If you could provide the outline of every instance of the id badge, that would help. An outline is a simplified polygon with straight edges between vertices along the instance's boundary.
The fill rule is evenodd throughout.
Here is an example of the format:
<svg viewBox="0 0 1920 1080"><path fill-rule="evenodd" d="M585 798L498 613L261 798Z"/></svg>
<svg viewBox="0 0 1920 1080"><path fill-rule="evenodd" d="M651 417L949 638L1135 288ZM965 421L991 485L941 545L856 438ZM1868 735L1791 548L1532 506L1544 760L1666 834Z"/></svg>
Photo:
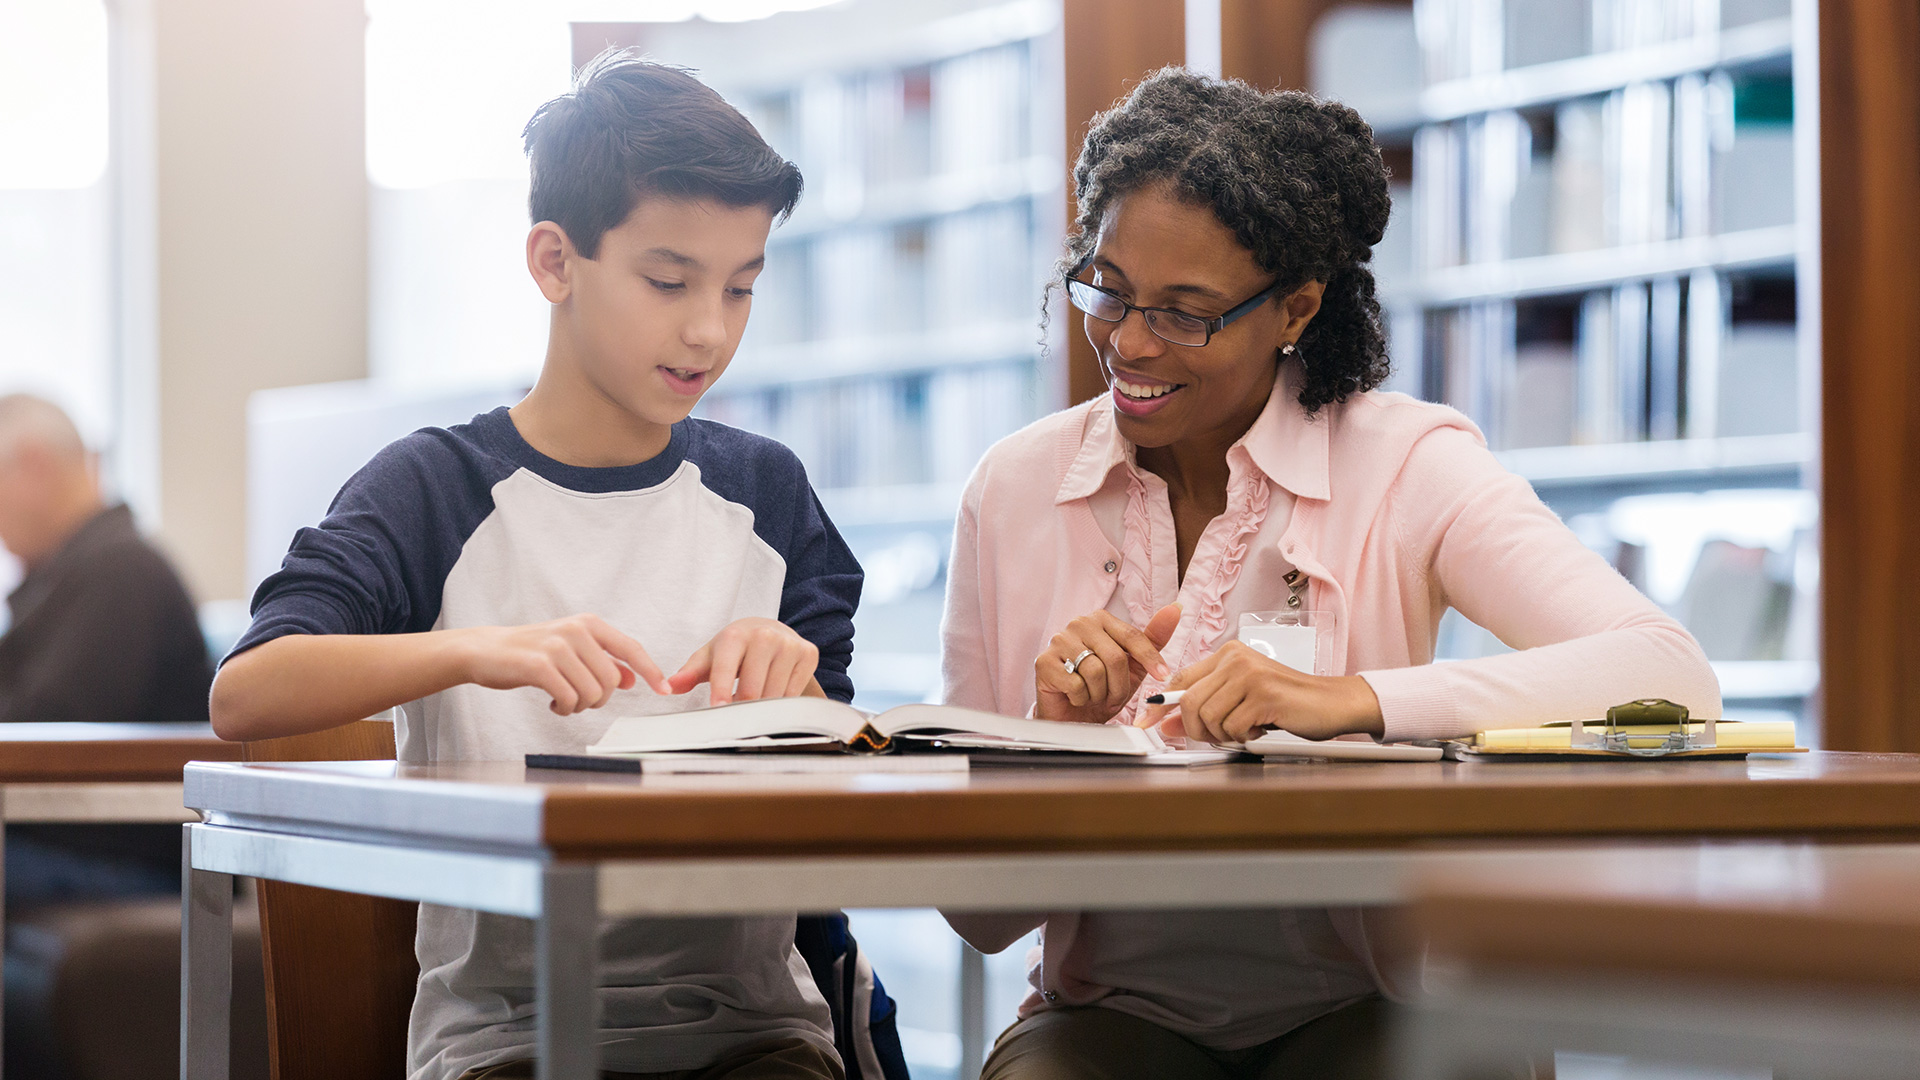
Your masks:
<svg viewBox="0 0 1920 1080"><path fill-rule="evenodd" d="M1322 611L1288 611L1243 612L1239 620L1238 640L1255 651L1303 674L1320 674L1321 649L1319 643L1324 620Z"/></svg>

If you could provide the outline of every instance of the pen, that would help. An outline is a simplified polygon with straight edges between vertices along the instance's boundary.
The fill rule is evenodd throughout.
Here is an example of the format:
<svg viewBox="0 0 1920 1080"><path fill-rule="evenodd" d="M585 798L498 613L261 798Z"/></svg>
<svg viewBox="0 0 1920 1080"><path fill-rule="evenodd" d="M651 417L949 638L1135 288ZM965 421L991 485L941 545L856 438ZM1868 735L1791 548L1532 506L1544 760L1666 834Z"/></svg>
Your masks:
<svg viewBox="0 0 1920 1080"><path fill-rule="evenodd" d="M1145 704L1152 705L1172 705L1179 704L1184 695L1184 690L1162 692L1148 696L1145 700Z"/></svg>

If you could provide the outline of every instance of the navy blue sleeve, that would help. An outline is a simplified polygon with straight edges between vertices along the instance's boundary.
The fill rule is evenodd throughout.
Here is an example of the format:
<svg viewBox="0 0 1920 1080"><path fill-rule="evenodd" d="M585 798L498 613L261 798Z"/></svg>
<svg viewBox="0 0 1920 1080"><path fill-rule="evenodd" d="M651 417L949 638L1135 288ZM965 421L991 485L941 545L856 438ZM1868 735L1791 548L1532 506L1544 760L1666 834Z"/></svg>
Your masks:
<svg viewBox="0 0 1920 1080"><path fill-rule="evenodd" d="M828 698L850 702L855 692L848 670L853 650L853 620L863 584L863 570L828 517L796 460L797 482L805 498L798 504L788 548L782 551L787 567L779 619L821 650L816 677Z"/></svg>
<svg viewBox="0 0 1920 1080"><path fill-rule="evenodd" d="M754 513L754 532L785 559L786 569L779 619L820 649L816 678L828 698L850 702L855 691L848 670L853 650L853 620L863 584L863 571L811 488L802 462L787 448L778 442L712 422L695 421L689 455L702 470L702 483L721 496L748 506Z"/></svg>
<svg viewBox="0 0 1920 1080"><path fill-rule="evenodd" d="M288 634L389 634L429 631L438 617L443 586L467 538L492 511L491 488L513 468L477 452L471 443L444 429L424 429L387 446L343 486L319 527L299 529L280 570L263 580L252 601L253 622L228 657Z"/></svg>

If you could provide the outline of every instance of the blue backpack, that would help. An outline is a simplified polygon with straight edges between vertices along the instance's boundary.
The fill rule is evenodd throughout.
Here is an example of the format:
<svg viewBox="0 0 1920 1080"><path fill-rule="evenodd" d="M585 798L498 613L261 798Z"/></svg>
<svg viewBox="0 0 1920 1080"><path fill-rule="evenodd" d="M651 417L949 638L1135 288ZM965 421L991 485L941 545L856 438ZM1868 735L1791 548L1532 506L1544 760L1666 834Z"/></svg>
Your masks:
<svg viewBox="0 0 1920 1080"><path fill-rule="evenodd" d="M795 943L831 1010L835 1045L841 1057L847 1080L910 1080L897 1030L896 1007L850 932L847 916L837 911L830 915L804 915L798 918Z"/></svg>

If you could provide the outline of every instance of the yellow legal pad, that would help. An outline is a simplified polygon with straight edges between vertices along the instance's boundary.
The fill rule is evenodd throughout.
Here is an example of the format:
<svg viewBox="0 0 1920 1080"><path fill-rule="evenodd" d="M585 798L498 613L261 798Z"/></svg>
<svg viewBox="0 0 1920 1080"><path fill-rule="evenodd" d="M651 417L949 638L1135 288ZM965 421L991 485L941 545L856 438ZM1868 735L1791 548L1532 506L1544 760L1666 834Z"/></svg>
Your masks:
<svg viewBox="0 0 1920 1080"><path fill-rule="evenodd" d="M1618 751L1587 747L1573 748L1570 722L1558 722L1538 727L1489 730L1475 734L1464 748L1469 754L1531 754L1616 757L1625 755ZM1661 757L1730 756L1755 752L1772 753L1805 752L1795 744L1795 727L1791 721L1718 721L1715 726L1715 747L1671 751ZM1669 735L1679 730L1679 725L1628 725L1613 729L1626 735L1629 748L1658 748ZM1584 721L1589 733L1607 729L1605 720ZM1685 728L1690 735L1699 736L1706 726L1701 723L1688 723Z"/></svg>

